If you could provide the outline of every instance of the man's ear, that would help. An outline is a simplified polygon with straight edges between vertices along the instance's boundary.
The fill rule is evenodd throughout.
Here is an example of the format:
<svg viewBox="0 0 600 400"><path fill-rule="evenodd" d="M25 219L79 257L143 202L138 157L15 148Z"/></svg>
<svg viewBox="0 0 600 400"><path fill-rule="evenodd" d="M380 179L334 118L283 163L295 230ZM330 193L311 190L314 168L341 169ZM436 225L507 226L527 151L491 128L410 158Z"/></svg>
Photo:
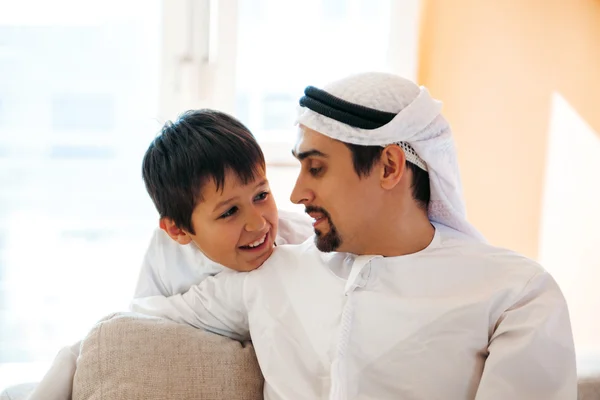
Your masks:
<svg viewBox="0 0 600 400"><path fill-rule="evenodd" d="M169 218L165 217L160 219L159 225L161 229L165 231L173 240L182 245L189 244L192 240L189 234L185 231L176 226L175 222Z"/></svg>
<svg viewBox="0 0 600 400"><path fill-rule="evenodd" d="M384 148L381 155L381 162L383 166L380 179L382 188L389 190L394 188L401 180L405 174L406 166L406 160L404 152L401 147L395 144L391 144Z"/></svg>

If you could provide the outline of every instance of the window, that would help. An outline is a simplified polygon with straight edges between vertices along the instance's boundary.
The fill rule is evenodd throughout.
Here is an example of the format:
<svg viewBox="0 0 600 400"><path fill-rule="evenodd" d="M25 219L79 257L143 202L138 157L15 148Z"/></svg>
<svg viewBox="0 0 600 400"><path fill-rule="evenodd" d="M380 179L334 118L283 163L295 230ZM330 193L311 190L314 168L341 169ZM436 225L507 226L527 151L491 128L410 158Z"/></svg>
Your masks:
<svg viewBox="0 0 600 400"><path fill-rule="evenodd" d="M274 0L198 0L176 1L158 0L101 1L53 0L8 1L0 16L0 184L0 387L40 379L60 348L81 339L99 317L128 307L142 258L158 217L139 176L143 153L164 122L189 109L208 107L230 112L248 125L260 142L268 159L270 183L280 208L295 208L288 200L299 167L289 154L295 138L296 104L306 85L318 85L354 72L390 69L391 29L405 21L390 22L395 2L388 0L312 0L293 2Z"/></svg>
<svg viewBox="0 0 600 400"><path fill-rule="evenodd" d="M389 70L388 56L391 1L376 1L368 10L370 18L363 18L365 7L363 2L355 0L329 0L286 3L274 0L263 0L265 12L259 14L250 11L252 0L239 0L240 8L237 31L236 80L234 95L240 108L235 111L255 134L265 149L267 159L295 163L289 155L295 136L294 122L297 102L307 84L317 86L349 74L370 70ZM281 160L279 147L287 145L286 160Z"/></svg>
<svg viewBox="0 0 600 400"><path fill-rule="evenodd" d="M0 334L0 391L7 385L39 380L60 348L81 339L94 323L105 314L127 308L144 251L156 221L156 213L144 190L139 171L143 152L160 127L158 122L161 1L157 0L109 1L56 1L31 0L5 2L0 13L0 174Z"/></svg>
<svg viewBox="0 0 600 400"><path fill-rule="evenodd" d="M52 131L90 131L109 132L113 130L115 126L115 100L112 94L92 93L79 93L77 94L70 94L54 95L51 101L52 127Z"/></svg>

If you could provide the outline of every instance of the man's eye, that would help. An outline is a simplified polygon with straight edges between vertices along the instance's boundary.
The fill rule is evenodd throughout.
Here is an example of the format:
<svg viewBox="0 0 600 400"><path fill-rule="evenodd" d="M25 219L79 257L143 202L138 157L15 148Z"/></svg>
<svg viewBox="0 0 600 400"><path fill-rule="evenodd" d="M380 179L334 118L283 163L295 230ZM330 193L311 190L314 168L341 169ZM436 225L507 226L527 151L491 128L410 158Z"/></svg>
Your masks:
<svg viewBox="0 0 600 400"><path fill-rule="evenodd" d="M312 176L316 176L321 172L323 168L321 167L311 167L313 168L309 168L309 172Z"/></svg>
<svg viewBox="0 0 600 400"><path fill-rule="evenodd" d="M237 207L233 207L231 208L219 217L220 218L226 218L231 216L235 214L238 210L238 208Z"/></svg>
<svg viewBox="0 0 600 400"><path fill-rule="evenodd" d="M255 197L255 201L260 201L264 200L268 197L269 193L270 192L262 192Z"/></svg>

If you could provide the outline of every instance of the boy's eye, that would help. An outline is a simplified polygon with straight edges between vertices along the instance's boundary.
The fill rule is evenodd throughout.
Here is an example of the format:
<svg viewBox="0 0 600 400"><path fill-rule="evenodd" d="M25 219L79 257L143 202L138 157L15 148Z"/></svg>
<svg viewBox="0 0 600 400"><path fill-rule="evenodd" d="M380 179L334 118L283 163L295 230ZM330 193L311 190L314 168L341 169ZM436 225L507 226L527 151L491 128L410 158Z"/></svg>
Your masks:
<svg viewBox="0 0 600 400"><path fill-rule="evenodd" d="M235 214L238 210L238 208L237 207L233 207L231 208L220 216L219 218L226 218L231 216Z"/></svg>
<svg viewBox="0 0 600 400"><path fill-rule="evenodd" d="M264 200L268 197L269 193L270 192L262 192L255 197L255 201L259 201Z"/></svg>

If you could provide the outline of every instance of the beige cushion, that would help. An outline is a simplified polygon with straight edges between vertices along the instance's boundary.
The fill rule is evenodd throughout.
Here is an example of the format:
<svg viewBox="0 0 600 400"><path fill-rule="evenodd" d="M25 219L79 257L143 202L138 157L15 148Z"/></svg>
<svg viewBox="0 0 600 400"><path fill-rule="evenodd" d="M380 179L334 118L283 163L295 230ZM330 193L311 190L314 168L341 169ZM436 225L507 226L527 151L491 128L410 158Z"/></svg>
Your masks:
<svg viewBox="0 0 600 400"><path fill-rule="evenodd" d="M111 316L97 324L83 342L73 385L73 400L195 399L262 400L263 379L251 344L239 342L182 324L132 313L119 313Z"/></svg>
<svg viewBox="0 0 600 400"><path fill-rule="evenodd" d="M600 400L600 373L597 373L584 376L580 376L578 383L578 400Z"/></svg>

